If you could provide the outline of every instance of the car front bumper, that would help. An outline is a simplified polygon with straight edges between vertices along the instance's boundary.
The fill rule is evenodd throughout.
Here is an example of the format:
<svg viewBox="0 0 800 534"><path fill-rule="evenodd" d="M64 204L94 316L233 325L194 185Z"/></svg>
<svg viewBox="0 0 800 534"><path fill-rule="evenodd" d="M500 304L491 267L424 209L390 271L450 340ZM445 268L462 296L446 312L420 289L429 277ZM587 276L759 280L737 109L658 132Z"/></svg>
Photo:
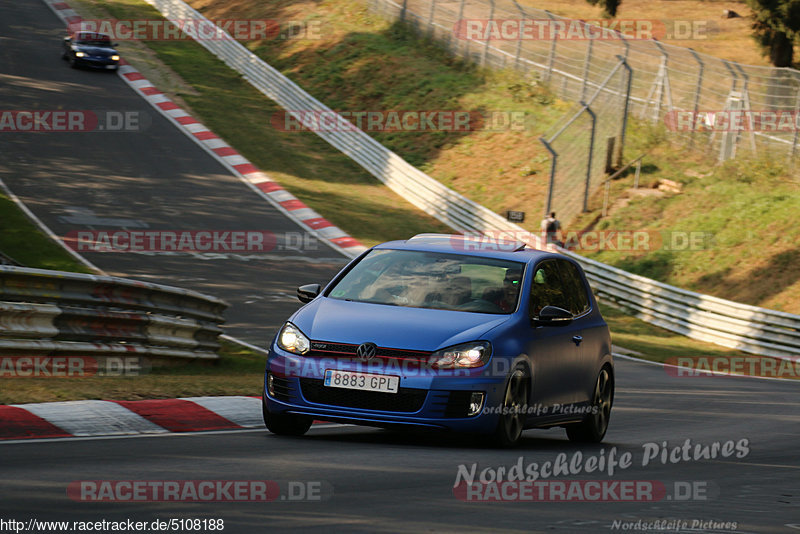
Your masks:
<svg viewBox="0 0 800 534"><path fill-rule="evenodd" d="M441 371L394 367L382 367L376 364L367 365L347 359L342 360L307 358L287 353L273 346L268 359L264 385L266 409L273 413L288 413L306 415L321 419L382 427L393 426L415 426L471 433L489 433L495 430L499 416L496 410L486 409L501 405L504 397L506 376L492 376L484 370ZM380 393L323 386L324 372L328 369L384 374L401 377L398 393ZM472 392L484 392L483 409L476 415L467 415ZM267 383L270 373L273 377L272 395Z"/></svg>
<svg viewBox="0 0 800 534"><path fill-rule="evenodd" d="M116 69L119 65L119 60L113 60L109 58L103 58L84 56L85 57L75 58L76 63L82 66L104 69Z"/></svg>

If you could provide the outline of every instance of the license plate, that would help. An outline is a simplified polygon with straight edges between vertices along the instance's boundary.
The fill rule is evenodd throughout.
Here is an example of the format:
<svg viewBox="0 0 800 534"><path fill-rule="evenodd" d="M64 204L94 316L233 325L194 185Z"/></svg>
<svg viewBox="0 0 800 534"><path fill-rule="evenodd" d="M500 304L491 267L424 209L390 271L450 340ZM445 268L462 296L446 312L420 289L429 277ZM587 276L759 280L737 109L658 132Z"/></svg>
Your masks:
<svg viewBox="0 0 800 534"><path fill-rule="evenodd" d="M399 385L400 377L347 371L333 370L325 370L324 381L324 385L330 387L390 393L397 393L399 389Z"/></svg>

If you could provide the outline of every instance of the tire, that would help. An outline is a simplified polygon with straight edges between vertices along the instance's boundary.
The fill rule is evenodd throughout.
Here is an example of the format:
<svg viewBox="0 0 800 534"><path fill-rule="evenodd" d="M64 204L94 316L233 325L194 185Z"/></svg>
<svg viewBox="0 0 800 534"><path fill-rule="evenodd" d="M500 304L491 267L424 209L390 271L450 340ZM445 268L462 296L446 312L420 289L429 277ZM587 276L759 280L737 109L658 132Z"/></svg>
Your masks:
<svg viewBox="0 0 800 534"><path fill-rule="evenodd" d="M498 424L491 441L496 446L506 448L513 447L518 441L524 429L526 415L523 411L523 407L528 405L529 397L529 376L524 366L519 363L509 376L506 386L503 402L503 409L499 417Z"/></svg>
<svg viewBox="0 0 800 534"><path fill-rule="evenodd" d="M78 64L76 59L73 57L68 57L67 60L71 68L76 69L78 68Z"/></svg>
<svg viewBox="0 0 800 534"><path fill-rule="evenodd" d="M265 399L262 395L262 408L263 418L266 428L273 434L285 436L302 436L309 430L313 422L311 417L289 414L277 414L269 412L267 408Z"/></svg>
<svg viewBox="0 0 800 534"><path fill-rule="evenodd" d="M597 408L595 413L589 414L581 423L566 425L566 431L569 441L587 443L598 443L602 441L607 430L613 403L614 391L614 383L613 378L608 368L604 367L600 372L596 381L592 403L592 407Z"/></svg>

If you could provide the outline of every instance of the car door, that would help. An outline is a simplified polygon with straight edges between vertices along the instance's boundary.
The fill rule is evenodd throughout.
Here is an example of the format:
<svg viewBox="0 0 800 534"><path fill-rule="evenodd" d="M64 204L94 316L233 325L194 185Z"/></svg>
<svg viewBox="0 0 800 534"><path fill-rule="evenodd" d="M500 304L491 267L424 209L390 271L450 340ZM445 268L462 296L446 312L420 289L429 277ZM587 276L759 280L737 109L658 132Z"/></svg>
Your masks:
<svg viewBox="0 0 800 534"><path fill-rule="evenodd" d="M582 337L579 323L571 322L565 325L538 325L534 322L540 310L546 306L555 306L570 311L571 305L569 296L561 276L558 260L548 259L537 264L533 272L531 284L529 311L531 322L528 350L533 365L534 385L533 403L539 403L553 415L553 405L568 405L578 400L580 386L582 347Z"/></svg>
<svg viewBox="0 0 800 534"><path fill-rule="evenodd" d="M580 339L579 344L581 351L575 375L576 379L575 401L580 403L589 401L594 388L597 369L597 362L602 343L602 325L593 324L590 320L591 308L587 285L577 266L568 260L557 259L559 273L563 284L568 307L573 316L573 325Z"/></svg>

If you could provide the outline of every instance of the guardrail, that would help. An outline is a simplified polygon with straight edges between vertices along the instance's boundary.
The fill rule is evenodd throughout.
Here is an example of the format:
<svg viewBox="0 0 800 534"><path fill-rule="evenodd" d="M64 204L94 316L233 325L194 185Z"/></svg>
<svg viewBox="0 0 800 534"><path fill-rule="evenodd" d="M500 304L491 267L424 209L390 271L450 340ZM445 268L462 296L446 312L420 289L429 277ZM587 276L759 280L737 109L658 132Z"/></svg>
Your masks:
<svg viewBox="0 0 800 534"><path fill-rule="evenodd" d="M800 359L800 316L739 303L682 289L621 270L570 252L559 250L577 261L583 266L595 294L617 304L647 322L688 337L755 354L786 359Z"/></svg>
<svg viewBox="0 0 800 534"><path fill-rule="evenodd" d="M150 356L155 358L216 359L224 310L228 307L224 301L189 290L122 278L7 266L0 266L0 354L76 354L97 356L118 355Z"/></svg>
<svg viewBox="0 0 800 534"><path fill-rule="evenodd" d="M587 273L593 288L598 295L628 309L636 316L648 322L690 337L751 353L782 358L800 357L800 316L737 303L684 290L620 270L564 250L558 250L579 262ZM451 190L414 167L354 126L350 131L315 131L318 135L348 156L393 190L413 204L456 230L464 232L510 232L513 239L520 239L537 248L543 248L541 239L484 207ZM200 44L242 75L256 88L290 112L295 111L335 113L225 33L227 38L197 40ZM195 19L209 25L214 24L181 0L146 0L168 19L177 20Z"/></svg>

